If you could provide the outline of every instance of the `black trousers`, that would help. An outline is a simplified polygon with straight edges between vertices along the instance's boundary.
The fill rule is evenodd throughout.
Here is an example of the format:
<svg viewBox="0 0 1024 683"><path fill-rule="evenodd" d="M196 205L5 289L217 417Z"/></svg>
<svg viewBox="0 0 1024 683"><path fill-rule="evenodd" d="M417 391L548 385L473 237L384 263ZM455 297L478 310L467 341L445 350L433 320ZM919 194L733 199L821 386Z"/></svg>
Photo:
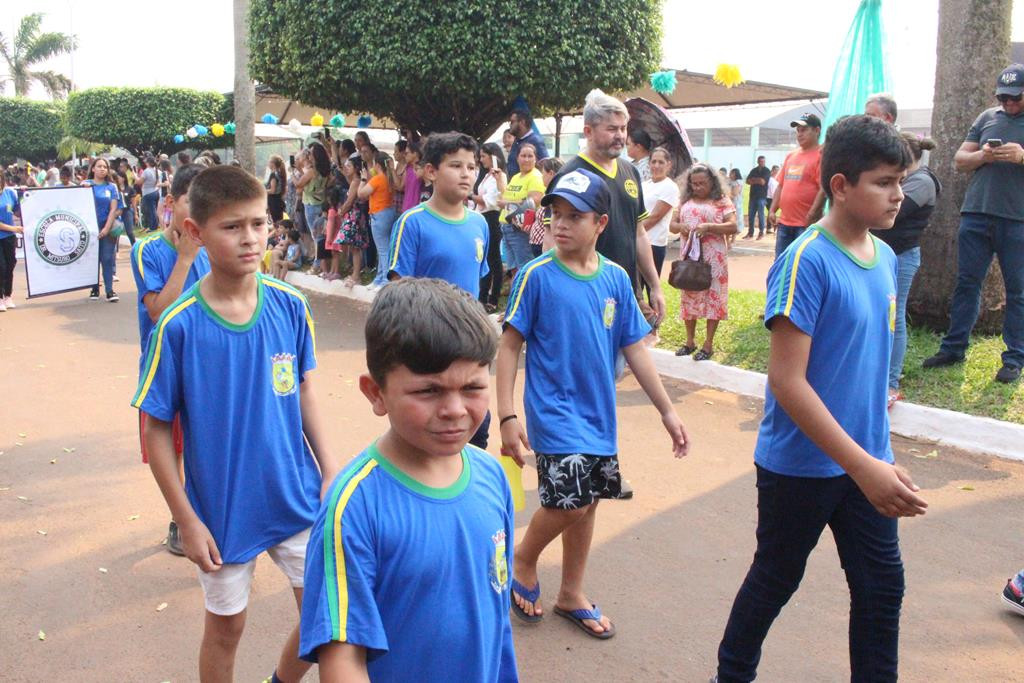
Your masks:
<svg viewBox="0 0 1024 683"><path fill-rule="evenodd" d="M16 265L16 250L17 236L10 236L0 240L0 298L11 296L13 293L13 276Z"/></svg>
<svg viewBox="0 0 1024 683"><path fill-rule="evenodd" d="M489 239L487 258L489 271L488 275L481 279L479 297L480 303L497 305L502 288L504 275L500 249L502 237L499 221L500 211L490 211L483 213L488 225Z"/></svg>

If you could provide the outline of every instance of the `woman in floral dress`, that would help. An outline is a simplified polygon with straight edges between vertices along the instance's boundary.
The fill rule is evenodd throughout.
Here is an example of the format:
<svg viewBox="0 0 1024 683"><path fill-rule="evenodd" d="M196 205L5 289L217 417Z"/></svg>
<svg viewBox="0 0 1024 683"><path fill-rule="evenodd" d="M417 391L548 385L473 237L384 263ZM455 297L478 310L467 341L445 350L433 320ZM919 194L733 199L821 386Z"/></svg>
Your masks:
<svg viewBox="0 0 1024 683"><path fill-rule="evenodd" d="M339 208L337 212L341 218L341 226L334 243L336 250L346 254L352 259L352 273L344 280L345 286L350 288L359 283L363 259L363 250L369 245L368 230L368 217L357 197L361 181L362 160L357 156L345 161L342 166L342 172L349 185L348 193L344 202Z"/></svg>
<svg viewBox="0 0 1024 683"><path fill-rule="evenodd" d="M686 343L675 352L677 356L692 355L695 362L712 358L714 337L719 321L727 319L728 287L728 271L727 267L728 237L737 233L736 210L728 194L726 181L711 168L697 163L688 172L683 188L682 202L677 219L670 224L671 233L681 233L681 254L686 255L692 240L700 239L701 259L711 265L711 287L703 291L680 291L680 317L686 328ZM699 319L707 320L707 333L702 348L698 350L695 342L696 324Z"/></svg>

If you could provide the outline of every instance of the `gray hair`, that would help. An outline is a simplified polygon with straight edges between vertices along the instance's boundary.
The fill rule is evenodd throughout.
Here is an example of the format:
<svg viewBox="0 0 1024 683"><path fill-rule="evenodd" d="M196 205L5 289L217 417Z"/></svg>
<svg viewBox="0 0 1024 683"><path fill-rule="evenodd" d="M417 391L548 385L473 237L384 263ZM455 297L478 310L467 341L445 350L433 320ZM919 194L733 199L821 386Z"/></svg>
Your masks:
<svg viewBox="0 0 1024 683"><path fill-rule="evenodd" d="M898 111L896 102L892 95L888 93L876 93L868 96L865 106L872 103L876 104L884 110L892 119L895 123Z"/></svg>
<svg viewBox="0 0 1024 683"><path fill-rule="evenodd" d="M628 118L628 113L624 104L619 100L606 94L599 89L594 89L586 96L584 111L584 124L589 125L595 125L616 114L620 114Z"/></svg>

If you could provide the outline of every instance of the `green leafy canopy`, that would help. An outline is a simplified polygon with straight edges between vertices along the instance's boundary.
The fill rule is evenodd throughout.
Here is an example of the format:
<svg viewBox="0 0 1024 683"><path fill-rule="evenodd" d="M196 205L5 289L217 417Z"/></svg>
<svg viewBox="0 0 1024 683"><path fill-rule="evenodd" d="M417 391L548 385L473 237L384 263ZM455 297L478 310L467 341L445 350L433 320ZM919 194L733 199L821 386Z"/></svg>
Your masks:
<svg viewBox="0 0 1024 683"><path fill-rule="evenodd" d="M515 98L522 93L534 110L578 110L587 92L596 86L610 92L629 90L643 83L659 62L661 39L661 0L596 0L585 4L544 0L468 0L456 3L421 0L393 0L384 5L350 0L322 0L313 6L302 0L252 0L250 15L250 75L279 93L328 111L367 112L423 132L456 129L478 136L490 132L506 116Z"/></svg>
<svg viewBox="0 0 1024 683"><path fill-rule="evenodd" d="M57 102L40 102L18 97L12 98L0 97L0 162L8 163L17 158L39 161L56 157L57 146L64 134L61 117L64 104Z"/></svg>
<svg viewBox="0 0 1024 683"><path fill-rule="evenodd" d="M194 141L186 140L184 145L174 145L173 138L197 123L209 127L213 122L227 123L222 118L231 111L223 94L210 91L198 91L181 88L126 88L100 87L72 93L68 99L68 126L70 135L92 141L119 146L135 153L146 151L172 151L180 147L196 146ZM218 138L218 144L230 144L230 137Z"/></svg>

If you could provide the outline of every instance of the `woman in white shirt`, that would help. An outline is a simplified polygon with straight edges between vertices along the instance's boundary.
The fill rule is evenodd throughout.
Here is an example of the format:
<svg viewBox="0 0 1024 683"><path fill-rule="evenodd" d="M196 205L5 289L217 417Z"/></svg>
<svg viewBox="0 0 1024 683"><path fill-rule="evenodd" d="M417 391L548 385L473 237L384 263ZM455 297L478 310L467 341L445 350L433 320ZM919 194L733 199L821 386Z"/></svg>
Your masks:
<svg viewBox="0 0 1024 683"><path fill-rule="evenodd" d="M499 223L500 209L498 201L505 189L507 180L505 172L506 164L504 153L498 143L485 143L480 149L480 163L485 171L473 197L477 209L487 221L489 233L489 247L487 256L489 271L488 275L481 279L479 299L489 312L496 312L503 281L503 268L500 249L502 236Z"/></svg>
<svg viewBox="0 0 1024 683"><path fill-rule="evenodd" d="M653 254L656 269L660 276L665 257L672 213L679 204L680 190L677 184L668 176L672 171L672 161L667 150L661 146L650 152L649 163L651 179L642 183L644 202L648 216L643 222L643 226L647 231ZM645 282L642 287L647 293L650 302L650 292Z"/></svg>

